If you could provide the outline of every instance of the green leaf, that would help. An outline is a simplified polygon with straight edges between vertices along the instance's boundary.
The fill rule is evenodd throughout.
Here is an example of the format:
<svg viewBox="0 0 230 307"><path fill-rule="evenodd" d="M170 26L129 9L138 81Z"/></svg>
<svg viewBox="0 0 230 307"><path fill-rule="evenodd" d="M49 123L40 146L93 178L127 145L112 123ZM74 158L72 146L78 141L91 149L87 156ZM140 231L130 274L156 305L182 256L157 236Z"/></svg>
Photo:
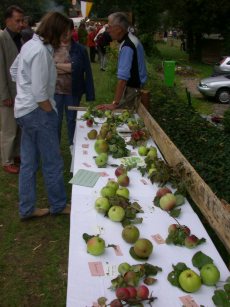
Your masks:
<svg viewBox="0 0 230 307"><path fill-rule="evenodd" d="M178 218L181 212L181 209L174 209L172 210L171 210L169 214L170 214L171 217L175 217L176 218L177 216Z"/></svg>
<svg viewBox="0 0 230 307"><path fill-rule="evenodd" d="M192 260L193 266L197 267L200 270L205 264L212 263L213 263L213 259L202 252L201 251L197 251L199 252L195 253L193 257L192 256Z"/></svg>
<svg viewBox="0 0 230 307"><path fill-rule="evenodd" d="M157 266L153 266L152 264L146 263L144 265L145 272L145 276L147 277L149 276L153 276L157 275L157 273L162 271L162 268Z"/></svg>
<svg viewBox="0 0 230 307"><path fill-rule="evenodd" d="M174 194L176 198L176 206L180 206L184 204L185 203L185 199L183 195L179 194Z"/></svg>
<svg viewBox="0 0 230 307"><path fill-rule="evenodd" d="M130 221L132 225L133 224L141 224L143 222L143 218L137 218L133 219Z"/></svg>
<svg viewBox="0 0 230 307"><path fill-rule="evenodd" d="M179 282L179 277L181 273L182 272L187 269L189 269L186 265L185 263L180 263L182 262L175 264L177 265L172 265L173 269L173 271L168 274L168 278L167 278L170 283L174 286L179 287L177 288L181 288Z"/></svg>
<svg viewBox="0 0 230 307"><path fill-rule="evenodd" d="M160 207L160 197L156 196L155 197L153 201L153 202L156 207Z"/></svg>
<svg viewBox="0 0 230 307"><path fill-rule="evenodd" d="M230 302L226 293L224 290L215 290L214 295L213 294L212 299L214 303L217 307L230 307Z"/></svg>

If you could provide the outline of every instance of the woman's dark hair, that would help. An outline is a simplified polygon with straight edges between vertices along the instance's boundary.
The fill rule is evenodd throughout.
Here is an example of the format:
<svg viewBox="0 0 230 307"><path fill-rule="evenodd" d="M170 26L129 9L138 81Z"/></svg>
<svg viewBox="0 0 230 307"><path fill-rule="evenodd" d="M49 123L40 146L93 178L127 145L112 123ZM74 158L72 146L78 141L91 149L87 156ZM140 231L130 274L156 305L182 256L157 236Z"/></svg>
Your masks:
<svg viewBox="0 0 230 307"><path fill-rule="evenodd" d="M62 14L58 12L49 12L43 17L39 26L36 32L36 34L40 36L43 40L44 45L45 44L49 44L54 48L58 48L60 45L60 40L62 35L67 33L72 27L71 20Z"/></svg>
<svg viewBox="0 0 230 307"><path fill-rule="evenodd" d="M5 19L5 20L12 17L14 12L17 12L21 14L24 14L24 11L18 6L16 5L13 5L9 6L6 10L4 15Z"/></svg>

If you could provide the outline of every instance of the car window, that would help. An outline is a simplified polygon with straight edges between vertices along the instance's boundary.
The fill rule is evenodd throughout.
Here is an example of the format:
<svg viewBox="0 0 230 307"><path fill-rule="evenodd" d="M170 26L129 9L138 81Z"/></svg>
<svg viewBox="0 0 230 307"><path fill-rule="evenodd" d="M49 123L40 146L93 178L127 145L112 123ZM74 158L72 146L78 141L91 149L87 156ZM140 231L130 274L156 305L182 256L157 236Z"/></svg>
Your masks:
<svg viewBox="0 0 230 307"><path fill-rule="evenodd" d="M230 60L225 64L230 65Z"/></svg>
<svg viewBox="0 0 230 307"><path fill-rule="evenodd" d="M225 77L230 80L230 75L226 75Z"/></svg>

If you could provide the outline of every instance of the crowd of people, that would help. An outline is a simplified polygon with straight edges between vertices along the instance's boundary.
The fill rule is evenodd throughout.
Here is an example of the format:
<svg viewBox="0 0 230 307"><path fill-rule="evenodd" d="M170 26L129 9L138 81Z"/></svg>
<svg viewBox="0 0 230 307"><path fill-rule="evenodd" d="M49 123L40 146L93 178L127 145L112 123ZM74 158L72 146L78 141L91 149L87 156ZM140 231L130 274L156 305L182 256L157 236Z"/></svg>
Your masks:
<svg viewBox="0 0 230 307"><path fill-rule="evenodd" d="M6 10L5 17L5 29L0 32L0 88L1 160L4 171L13 174L19 174L19 216L23 220L33 217L40 217L50 214L70 214L71 206L67 204L67 198L64 185L63 172L63 162L60 151L61 131L64 112L66 116L69 145L73 147L73 140L76 122L76 111L68 110L68 106L78 106L84 94L87 101L95 101L95 94L91 63L95 62L96 52L98 52L100 63L100 69L104 72L106 63L106 50L112 40L116 40L120 44L117 74L118 79L113 102L107 105L98 105L99 110L114 109L122 106L131 109L136 108L139 100L140 89L146 81L147 75L144 58L144 50L139 40L129 30L129 23L125 13L113 13L108 18L108 24L97 26L91 23L88 28L82 23L77 31L72 20L57 11L45 14L34 34L32 27L31 19L24 16L24 12L20 7L13 5ZM36 175L41 161L50 208L36 208Z"/></svg>

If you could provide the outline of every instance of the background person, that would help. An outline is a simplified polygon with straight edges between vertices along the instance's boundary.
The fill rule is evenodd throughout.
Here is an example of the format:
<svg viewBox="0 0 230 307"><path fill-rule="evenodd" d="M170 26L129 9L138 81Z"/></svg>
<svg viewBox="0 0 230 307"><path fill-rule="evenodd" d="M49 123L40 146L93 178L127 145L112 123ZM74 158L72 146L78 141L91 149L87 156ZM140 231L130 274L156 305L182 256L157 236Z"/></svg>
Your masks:
<svg viewBox="0 0 230 307"><path fill-rule="evenodd" d="M88 53L85 46L73 41L71 38L72 29L66 36L62 38L60 47L56 49L54 55L57 71L57 79L54 99L55 99L58 112L58 129L59 143L61 139L61 132L63 116L65 110L67 124L69 144L72 147L76 123L76 119L77 111L68 110L68 106L77 106L79 105L83 94L85 94L87 102L95 100L94 84Z"/></svg>
<svg viewBox="0 0 230 307"><path fill-rule="evenodd" d="M128 32L129 27L129 23L126 15L121 12L117 12L109 15L108 20L108 31L112 39L116 40L120 43L118 63L117 77L118 79L115 94L114 100L112 104L104 105L99 105L97 109L114 109L121 106L132 110L136 109L138 105L140 93L140 87L146 82L147 78L147 72L145 64L144 54L144 50L142 45L138 39L132 34Z"/></svg>
<svg viewBox="0 0 230 307"><path fill-rule="evenodd" d="M66 195L63 177L63 162L60 152L58 137L58 119L55 101L53 99L56 81L56 70L53 58L53 48L58 48L62 39L71 31L71 24L68 18L57 12L53 12L45 15L32 39L23 46L20 53L11 67L11 74L17 85L17 94L14 109L15 117L22 130L21 145L21 162L19 178L19 212L21 219L25 219L33 217L39 217L49 214L70 214L70 207L66 205ZM42 164L42 170L45 181L46 188L50 205L50 210L46 208L41 209L36 207L36 175L39 165L40 157Z"/></svg>
<svg viewBox="0 0 230 307"><path fill-rule="evenodd" d="M0 34L0 102L1 144L1 158L4 171L13 174L19 174L19 166L16 164L19 158L20 130L14 118L14 102L16 94L16 86L14 82L12 82L10 74L10 67L20 51L22 45L20 33L23 27L23 10L17 6L13 5L8 7L5 13L5 20L6 28Z"/></svg>
<svg viewBox="0 0 230 307"><path fill-rule="evenodd" d="M22 40L23 44L25 43L33 37L34 32L32 28L34 24L31 16L25 16L23 20L23 28L21 32Z"/></svg>

